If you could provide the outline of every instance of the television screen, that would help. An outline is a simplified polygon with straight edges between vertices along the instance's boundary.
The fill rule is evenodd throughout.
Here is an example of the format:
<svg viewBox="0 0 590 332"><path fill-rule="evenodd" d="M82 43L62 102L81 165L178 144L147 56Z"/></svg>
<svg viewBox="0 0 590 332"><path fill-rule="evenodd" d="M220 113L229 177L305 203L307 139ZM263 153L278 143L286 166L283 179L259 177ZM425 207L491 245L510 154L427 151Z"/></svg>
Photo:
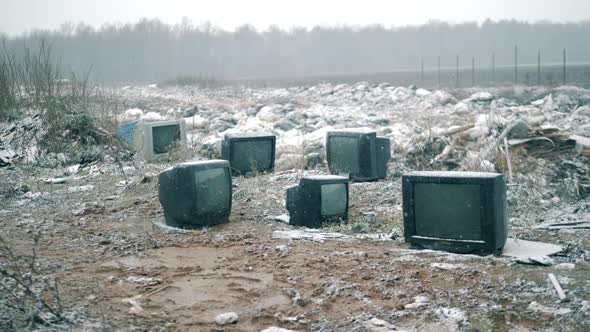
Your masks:
<svg viewBox="0 0 590 332"><path fill-rule="evenodd" d="M222 145L222 159L228 160L231 166L233 175L246 175L252 172L272 172L274 168L275 158L275 151L276 135L268 133L226 133Z"/></svg>
<svg viewBox="0 0 590 332"><path fill-rule="evenodd" d="M325 184L321 186L321 216L329 216L340 215L346 213L347 205L347 189L345 184L341 183L337 183L333 184Z"/></svg>
<svg viewBox="0 0 590 332"><path fill-rule="evenodd" d="M475 172L412 172L403 175L402 179L404 230L406 242L417 246L462 253L475 253L488 254L501 252L506 240L507 234L505 206L506 194L506 187L502 174Z"/></svg>
<svg viewBox="0 0 590 332"><path fill-rule="evenodd" d="M195 214L200 215L219 211L226 209L231 195L229 185L228 187L229 175L227 169L223 168L213 168L215 169L202 170L194 172L196 204Z"/></svg>
<svg viewBox="0 0 590 332"><path fill-rule="evenodd" d="M450 239L456 238L466 240L482 240L481 233L481 210L480 185L470 185L427 183L416 183L414 186L414 212L416 223L416 235L423 236Z"/></svg>
<svg viewBox="0 0 590 332"><path fill-rule="evenodd" d="M273 146L273 141L269 140L247 140L245 141L237 141L232 145L233 154L231 162L232 168L243 171L244 170L254 171L261 170L267 170L271 168L273 163L272 156Z"/></svg>
<svg viewBox="0 0 590 332"><path fill-rule="evenodd" d="M328 138L328 146L331 164L331 171L335 174L343 174L360 173L359 148L359 137L339 136L333 136Z"/></svg>
<svg viewBox="0 0 590 332"><path fill-rule="evenodd" d="M148 122L143 120L132 128L133 142L134 149L137 154L142 156L147 161L151 161L164 160L170 157L169 152L174 147L186 147L186 140L185 119L175 120ZM124 130L130 130L129 127Z"/></svg>
<svg viewBox="0 0 590 332"><path fill-rule="evenodd" d="M154 154L160 154L169 152L170 148L176 144L180 142L180 126L176 124L172 124L174 125L156 126L152 127L153 146L153 150Z"/></svg>

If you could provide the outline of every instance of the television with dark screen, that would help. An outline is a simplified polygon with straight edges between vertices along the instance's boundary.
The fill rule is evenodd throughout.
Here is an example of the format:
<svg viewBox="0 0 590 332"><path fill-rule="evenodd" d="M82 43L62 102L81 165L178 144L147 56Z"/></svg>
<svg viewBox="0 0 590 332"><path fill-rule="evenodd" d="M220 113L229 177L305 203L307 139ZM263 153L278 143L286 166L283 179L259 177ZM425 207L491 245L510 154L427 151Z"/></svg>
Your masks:
<svg viewBox="0 0 590 332"><path fill-rule="evenodd" d="M158 179L159 183L159 199L164 211L166 223L170 226L188 228L214 225L227 222L231 211L232 201L232 182L229 162L221 160L190 162L178 164L161 172Z"/></svg>
<svg viewBox="0 0 590 332"><path fill-rule="evenodd" d="M276 136L268 133L229 133L224 136L222 144L222 159L228 160L231 166L233 175L246 175L250 173L261 172L271 172L274 170L275 158L275 152Z"/></svg>
<svg viewBox="0 0 590 332"><path fill-rule="evenodd" d="M291 187L287 189L287 196L286 203L290 218L290 224L294 225L318 228L325 223L347 220L348 214L348 199L349 195L348 178L339 176L329 175L319 175L317 176L306 176L300 179L300 183L296 186Z"/></svg>
<svg viewBox="0 0 590 332"><path fill-rule="evenodd" d="M507 237L506 216L506 186L502 174L494 173L470 172L412 172L402 176L403 209L404 217L404 235L406 241L414 246L460 253L495 254L501 253Z"/></svg>
<svg viewBox="0 0 590 332"><path fill-rule="evenodd" d="M184 119L179 120L164 121L150 122L139 122L133 129L133 141L136 152L144 157L146 160L151 161L164 159L168 159L170 151L177 147L186 147L186 136Z"/></svg>
<svg viewBox="0 0 590 332"><path fill-rule="evenodd" d="M326 150L328 165L331 174L349 176L352 181L360 182L365 181L371 181L386 177L387 171L387 164L391 157L390 144L390 140L385 137L377 137L376 132L368 130L344 130L340 131L331 131L327 133L326 142Z"/></svg>

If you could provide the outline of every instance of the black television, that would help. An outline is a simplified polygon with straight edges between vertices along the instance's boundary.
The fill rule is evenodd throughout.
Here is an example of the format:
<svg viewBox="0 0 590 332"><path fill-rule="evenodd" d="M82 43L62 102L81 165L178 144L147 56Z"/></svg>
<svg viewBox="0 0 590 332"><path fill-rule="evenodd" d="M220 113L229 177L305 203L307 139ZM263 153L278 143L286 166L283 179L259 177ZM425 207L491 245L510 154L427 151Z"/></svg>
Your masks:
<svg viewBox="0 0 590 332"><path fill-rule="evenodd" d="M405 241L413 246L459 253L492 254L501 254L507 237L506 214L506 186L502 174L494 173L470 172L430 172L422 171L402 175L403 210L404 230Z"/></svg>
<svg viewBox="0 0 590 332"><path fill-rule="evenodd" d="M344 130L342 131L331 131L327 133L326 140L326 151L328 166L331 174L349 176L351 180L356 182L371 181L387 177L387 162L391 159L390 140L386 137L378 137L374 131L357 130L353 131Z"/></svg>
<svg viewBox="0 0 590 332"><path fill-rule="evenodd" d="M232 182L229 162L224 160L203 161L180 163L161 172L158 177L159 191L159 199L163 209L165 218L167 224L174 227L189 228L208 226L227 222L231 211L232 201Z"/></svg>
<svg viewBox="0 0 590 332"><path fill-rule="evenodd" d="M306 176L300 179L299 185L287 188L287 194L286 203L290 218L289 224L314 228L319 228L323 223L336 222L347 220L348 216L348 199L349 195L348 178L340 176L330 175L319 175L317 176Z"/></svg>
<svg viewBox="0 0 590 332"><path fill-rule="evenodd" d="M233 175L245 175L255 172L273 172L275 163L275 152L276 136L269 133L229 133L224 136L222 144L222 159L229 160Z"/></svg>

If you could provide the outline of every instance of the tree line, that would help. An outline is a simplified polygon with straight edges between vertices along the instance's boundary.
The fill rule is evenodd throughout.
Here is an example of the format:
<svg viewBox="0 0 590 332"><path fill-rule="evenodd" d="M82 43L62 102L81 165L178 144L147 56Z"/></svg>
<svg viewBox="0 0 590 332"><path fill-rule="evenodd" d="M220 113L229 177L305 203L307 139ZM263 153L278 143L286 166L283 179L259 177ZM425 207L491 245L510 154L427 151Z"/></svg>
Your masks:
<svg viewBox="0 0 590 332"><path fill-rule="evenodd" d="M16 53L17 58L24 56L24 47L34 47L44 39L52 45L52 52L65 69L80 72L92 71L94 79L101 82L131 83L138 82L157 82L178 77L213 77L217 79L262 78L279 78L385 72L400 70L420 70L422 60L426 68L436 68L439 55L442 67L455 67L457 54L467 61L461 65L470 66L466 59L478 58L478 67L491 66L491 56L494 52L496 66L514 65L514 46L518 45L518 61L522 64L535 64L540 50L543 63L561 63L563 48L567 49L568 63L590 62L590 21L576 23L522 22L513 20L476 22L453 24L433 20L425 25L388 28L378 25L361 27L341 26L282 29L272 26L262 32L249 25L244 25L232 31L225 31L207 23L196 25L186 18L180 24L170 25L155 19L143 19L135 24L106 24L97 29L85 24L63 24L60 29L49 31L36 31L13 37L4 36L6 48Z"/></svg>

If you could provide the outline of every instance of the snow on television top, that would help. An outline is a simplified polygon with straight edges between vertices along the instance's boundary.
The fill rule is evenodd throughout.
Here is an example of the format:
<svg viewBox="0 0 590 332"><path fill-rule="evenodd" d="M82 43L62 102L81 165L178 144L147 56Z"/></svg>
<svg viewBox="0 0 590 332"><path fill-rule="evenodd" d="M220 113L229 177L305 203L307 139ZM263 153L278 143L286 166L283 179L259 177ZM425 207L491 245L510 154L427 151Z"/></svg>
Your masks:
<svg viewBox="0 0 590 332"><path fill-rule="evenodd" d="M232 133L227 133L226 132L225 137L232 138L253 138L262 137L277 136L272 133L266 132L234 132Z"/></svg>
<svg viewBox="0 0 590 332"><path fill-rule="evenodd" d="M361 127L357 128L352 128L334 129L329 131L332 132L336 132L355 133L363 133L361 134L370 133L376 133L376 131L377 130L366 127Z"/></svg>
<svg viewBox="0 0 590 332"><path fill-rule="evenodd" d="M310 176L306 176L302 177L305 179L316 180L339 180L348 179L347 177L335 175L308 175Z"/></svg>
<svg viewBox="0 0 590 332"><path fill-rule="evenodd" d="M494 178L502 175L501 173L481 172L472 172L450 171L416 171L405 174L411 176L437 177L443 177L464 178Z"/></svg>
<svg viewBox="0 0 590 332"><path fill-rule="evenodd" d="M222 167L229 165L229 162L226 160L219 159L217 160L213 160L191 161L177 164L166 169L161 172L166 172L171 170L175 168L181 168L195 166L208 166L208 165L212 166L216 164Z"/></svg>

